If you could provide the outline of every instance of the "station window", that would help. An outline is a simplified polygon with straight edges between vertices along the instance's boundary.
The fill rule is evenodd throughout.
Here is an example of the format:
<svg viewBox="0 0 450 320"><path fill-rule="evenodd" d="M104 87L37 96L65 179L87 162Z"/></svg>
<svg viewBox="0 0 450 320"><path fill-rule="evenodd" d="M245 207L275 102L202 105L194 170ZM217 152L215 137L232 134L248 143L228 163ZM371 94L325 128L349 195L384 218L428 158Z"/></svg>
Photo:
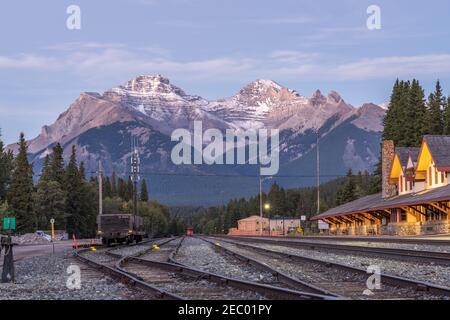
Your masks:
<svg viewBox="0 0 450 320"><path fill-rule="evenodd" d="M406 221L407 220L407 216L405 211L402 210L401 213L401 221Z"/></svg>

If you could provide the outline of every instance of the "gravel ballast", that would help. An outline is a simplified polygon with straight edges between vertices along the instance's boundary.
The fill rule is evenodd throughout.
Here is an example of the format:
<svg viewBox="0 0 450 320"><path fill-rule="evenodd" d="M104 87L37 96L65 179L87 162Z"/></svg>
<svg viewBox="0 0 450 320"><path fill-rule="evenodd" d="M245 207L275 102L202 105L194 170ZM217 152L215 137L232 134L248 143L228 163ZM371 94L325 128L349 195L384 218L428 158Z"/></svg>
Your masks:
<svg viewBox="0 0 450 320"><path fill-rule="evenodd" d="M187 237L184 242L175 258L180 263L205 271L222 275L227 277L256 282L269 284L276 281L272 274L258 270L256 268L241 262L236 259L219 253L212 248L212 245L200 239Z"/></svg>
<svg viewBox="0 0 450 320"><path fill-rule="evenodd" d="M410 279L428 282L442 286L448 287L450 283L450 267L438 265L431 263L427 264L421 263L392 260L388 258L366 257L359 255L343 254L345 253L339 254L309 250L273 245L255 243L253 245L267 249L281 252L294 254L321 260L338 263L365 269L371 265L376 265L380 267L382 273L390 274L408 278Z"/></svg>
<svg viewBox="0 0 450 320"><path fill-rule="evenodd" d="M0 283L0 300L118 300L141 299L146 297L141 292L132 290L122 284L117 282L97 271L90 268L75 260L71 253L57 253L54 255L42 256L29 258L16 262L15 267L16 271L15 276L15 283L4 284ZM66 284L70 276L67 272L67 268L74 264L79 266L81 270L81 289L68 289Z"/></svg>

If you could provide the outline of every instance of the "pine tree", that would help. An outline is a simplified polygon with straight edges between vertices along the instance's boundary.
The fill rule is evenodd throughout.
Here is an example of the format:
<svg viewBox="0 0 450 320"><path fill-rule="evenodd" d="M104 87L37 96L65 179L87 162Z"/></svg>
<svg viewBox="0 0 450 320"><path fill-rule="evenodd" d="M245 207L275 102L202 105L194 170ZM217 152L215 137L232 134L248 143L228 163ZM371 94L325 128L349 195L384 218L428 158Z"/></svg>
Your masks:
<svg viewBox="0 0 450 320"><path fill-rule="evenodd" d="M35 230L37 223L33 208L33 178L32 165L28 162L27 153L28 148L23 133L21 133L19 143L19 151L17 156L14 161L14 168L12 176L11 186L7 197L11 213L17 218L17 231L21 233L28 232L32 232Z"/></svg>
<svg viewBox="0 0 450 320"><path fill-rule="evenodd" d="M427 128L426 133L433 135L442 135L444 130L443 115L443 108L445 104L445 98L442 93L442 89L439 81L437 81L436 86L435 92L430 94L428 100L427 107L428 111L427 124Z"/></svg>
<svg viewBox="0 0 450 320"><path fill-rule="evenodd" d="M79 173L82 180L86 181L86 173L85 166L83 161L81 161L79 168Z"/></svg>
<svg viewBox="0 0 450 320"><path fill-rule="evenodd" d="M112 189L110 179L109 177L106 177L106 179L103 179L103 190L104 190L103 194L103 198L112 198Z"/></svg>
<svg viewBox="0 0 450 320"><path fill-rule="evenodd" d="M124 200L127 201L129 201L133 199L133 195L134 187L130 176L129 175L126 187L126 191Z"/></svg>
<svg viewBox="0 0 450 320"><path fill-rule="evenodd" d="M7 192L11 182L11 175L13 168L13 155L11 151L5 152L3 143L0 138L0 202L6 199Z"/></svg>
<svg viewBox="0 0 450 320"><path fill-rule="evenodd" d="M347 173L345 185L339 190L337 196L336 195L338 205L344 204L355 200L358 198L357 192L357 187L355 182L355 178L351 169L349 169Z"/></svg>
<svg viewBox="0 0 450 320"><path fill-rule="evenodd" d="M66 182L65 185L67 197L66 203L67 223L67 231L70 237L75 234L75 236L79 238L83 236L86 229L86 222L83 217L81 192L82 188L82 180L77 165L75 145L74 147L73 145L70 159L65 171L65 178Z"/></svg>
<svg viewBox="0 0 450 320"><path fill-rule="evenodd" d="M426 108L424 91L420 84L418 80L414 79L413 78L409 92L408 105L405 115L405 138L403 142L402 146L409 147L417 147L421 145L422 140L423 136L426 131L426 122L427 110Z"/></svg>
<svg viewBox="0 0 450 320"><path fill-rule="evenodd" d="M405 131L406 126L409 101L410 82L400 81L397 79L394 85L391 96L388 110L384 119L384 123L383 140L393 140L396 145L400 145L403 143L408 142L408 137Z"/></svg>
<svg viewBox="0 0 450 320"><path fill-rule="evenodd" d="M119 178L118 181L118 195L121 199L125 201L126 195L126 189L127 189L125 181L121 178Z"/></svg>
<svg viewBox="0 0 450 320"><path fill-rule="evenodd" d="M144 179L143 178L141 186L140 201L146 202L150 199L149 198L147 187L146 180Z"/></svg>
<svg viewBox="0 0 450 320"><path fill-rule="evenodd" d="M63 150L60 144L58 142L54 148L53 147L53 152L52 157L50 162L51 170L51 180L58 182L61 186L64 185L65 176L64 167Z"/></svg>
<svg viewBox="0 0 450 320"><path fill-rule="evenodd" d="M112 197L116 197L118 195L117 188L117 182L116 175L115 171L113 171L111 179L111 187Z"/></svg>
<svg viewBox="0 0 450 320"><path fill-rule="evenodd" d="M34 209L37 221L37 225L39 229L49 230L50 226L50 219L55 219L55 229L66 229L65 211L66 207L65 200L65 194L58 182L50 180L41 179L36 187L36 191L33 195L34 205Z"/></svg>
<svg viewBox="0 0 450 320"><path fill-rule="evenodd" d="M445 105L444 114L444 134L446 135L450 135L450 96L449 96Z"/></svg>

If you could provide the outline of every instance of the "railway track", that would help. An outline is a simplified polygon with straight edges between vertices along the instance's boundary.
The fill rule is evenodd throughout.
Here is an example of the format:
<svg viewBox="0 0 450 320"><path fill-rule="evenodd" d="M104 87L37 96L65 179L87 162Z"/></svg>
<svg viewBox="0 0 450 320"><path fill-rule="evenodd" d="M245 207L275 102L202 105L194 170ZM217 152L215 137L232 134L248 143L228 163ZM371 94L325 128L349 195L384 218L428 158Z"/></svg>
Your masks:
<svg viewBox="0 0 450 320"><path fill-rule="evenodd" d="M335 299L334 297L297 291L228 278L181 265L174 260L173 256L182 244L182 240L170 239L159 243L160 249L150 248L130 255L123 255L113 249L96 252L92 255L99 253L101 262L97 261L98 255L94 258L83 255L88 249L79 250L76 254L77 258L118 280L132 286L140 288L152 294L155 299L174 299L178 300L193 299L249 299L253 300L272 299L321 300ZM161 249L166 246L171 249Z"/></svg>
<svg viewBox="0 0 450 320"><path fill-rule="evenodd" d="M367 281L370 275L363 269L356 268L336 263L328 262L303 256L295 255L267 249L244 243L233 240L226 240L222 238L208 238L216 243L216 246L221 246L235 253L252 259L288 274L305 282L324 289L341 296L354 299L449 299L450 295L450 288L438 286L423 282L391 275L381 274L381 290L373 290L370 296L363 294L367 288Z"/></svg>
<svg viewBox="0 0 450 320"><path fill-rule="evenodd" d="M233 239L237 239L238 241L250 243L259 243L276 245L309 250L313 250L329 252L347 253L370 256L385 256L396 259L402 260L437 264L446 266L450 266L450 253L446 252L428 251L391 248L368 247L351 245L338 244L313 242L299 241L283 239L246 238L242 237L233 237Z"/></svg>
<svg viewBox="0 0 450 320"><path fill-rule="evenodd" d="M337 298L343 298L327 290L318 287L312 284L302 281L283 272L275 269L259 261L233 251L221 246L210 240L201 237L200 239L212 247L217 252L222 255L235 260L233 264L234 267L240 265L241 269L251 266L252 268L265 273L270 274L270 284L275 286L284 287L296 290L317 294L333 296Z"/></svg>
<svg viewBox="0 0 450 320"><path fill-rule="evenodd" d="M406 238L402 237L394 238L372 237L356 237L334 236L307 236L302 239L311 240L334 241L356 242L365 241L372 242L389 243L410 244L433 245L450 245L450 240L441 239L437 239L433 240L434 239L414 238ZM285 237L281 238L289 240L290 238Z"/></svg>

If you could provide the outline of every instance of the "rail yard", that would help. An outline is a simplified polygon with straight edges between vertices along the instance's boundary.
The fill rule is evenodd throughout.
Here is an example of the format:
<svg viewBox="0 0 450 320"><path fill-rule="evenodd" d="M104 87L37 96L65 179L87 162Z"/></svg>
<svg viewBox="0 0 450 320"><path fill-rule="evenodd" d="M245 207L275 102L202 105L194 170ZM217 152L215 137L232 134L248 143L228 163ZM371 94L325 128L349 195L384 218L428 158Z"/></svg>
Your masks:
<svg viewBox="0 0 450 320"><path fill-rule="evenodd" d="M436 239L404 239L398 238L379 242L365 239L309 238L305 239L211 236L187 236L146 240L138 244L109 246L97 245L83 248L62 250L54 254L41 254L36 257L21 257L16 263L18 269L16 283L0 284L1 299L72 299L107 300L111 299L144 300L357 300L450 300L450 243ZM66 268L71 265L79 266L81 274L80 288L73 290L66 287ZM370 286L377 283L371 277L378 275L372 270L378 270L379 286ZM39 292L33 287L33 280Z"/></svg>

